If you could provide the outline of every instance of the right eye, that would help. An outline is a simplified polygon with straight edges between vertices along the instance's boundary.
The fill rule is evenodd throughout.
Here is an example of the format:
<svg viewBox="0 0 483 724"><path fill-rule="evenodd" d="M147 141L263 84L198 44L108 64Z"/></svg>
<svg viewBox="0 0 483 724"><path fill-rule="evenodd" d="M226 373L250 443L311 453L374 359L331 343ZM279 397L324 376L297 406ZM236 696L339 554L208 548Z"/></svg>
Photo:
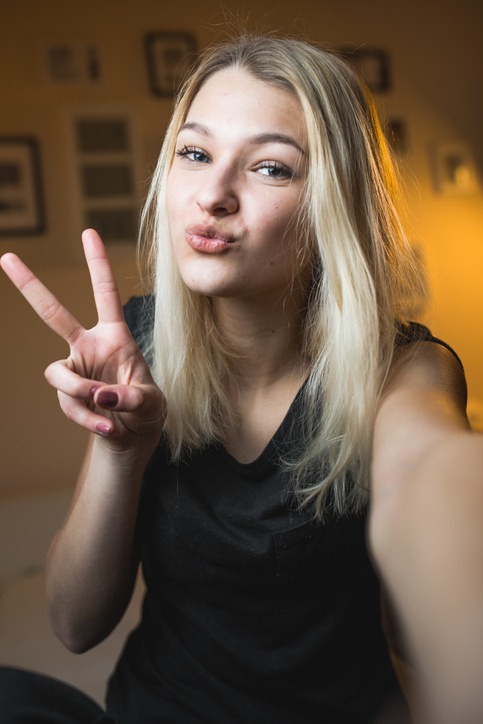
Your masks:
<svg viewBox="0 0 483 724"><path fill-rule="evenodd" d="M211 162L208 156L201 148L190 146L183 146L182 148L176 151L176 156L186 159L186 161L190 163L203 164Z"/></svg>

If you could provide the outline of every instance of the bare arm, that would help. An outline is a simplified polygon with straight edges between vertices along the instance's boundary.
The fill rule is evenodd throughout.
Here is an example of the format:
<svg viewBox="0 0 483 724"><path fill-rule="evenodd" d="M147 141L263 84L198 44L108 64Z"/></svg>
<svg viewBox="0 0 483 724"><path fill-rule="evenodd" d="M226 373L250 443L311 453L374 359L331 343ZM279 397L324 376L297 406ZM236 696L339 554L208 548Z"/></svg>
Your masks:
<svg viewBox="0 0 483 724"><path fill-rule="evenodd" d="M424 724L478 724L483 718L483 438L469 430L464 410L466 393L462 371L450 352L426 342L416 352L409 348L401 353L376 419L373 461L373 486L369 533L371 549L395 608L407 646L421 677L419 723Z"/></svg>
<svg viewBox="0 0 483 724"><path fill-rule="evenodd" d="M131 597L139 561L139 552L133 543L142 475L147 461L143 454L110 452L99 440L92 438L77 483L73 502L63 525L51 543L47 560L47 598L50 618L54 632L71 651L81 653L103 640L118 623Z"/></svg>
<svg viewBox="0 0 483 724"><path fill-rule="evenodd" d="M84 249L91 277L99 321L92 329L84 329L20 260L12 253L2 257L1 266L46 324L70 344L69 358L51 364L46 371L46 378L57 391L60 405L67 417L93 433L88 453L78 480L73 503L62 528L56 536L49 551L47 573L47 594L53 627L58 636L71 650L82 651L101 641L119 620L130 598L138 561L138 553L134 548L134 533L142 474L161 434L165 416L165 399L153 381L150 372L125 323L118 291L102 242L92 230L83 233Z"/></svg>

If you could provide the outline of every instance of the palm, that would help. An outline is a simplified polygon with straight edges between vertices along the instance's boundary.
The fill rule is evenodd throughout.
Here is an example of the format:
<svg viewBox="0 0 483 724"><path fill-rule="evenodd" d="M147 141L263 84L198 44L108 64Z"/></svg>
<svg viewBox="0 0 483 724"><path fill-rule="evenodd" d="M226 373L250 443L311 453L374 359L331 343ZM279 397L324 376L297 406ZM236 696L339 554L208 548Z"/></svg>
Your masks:
<svg viewBox="0 0 483 724"><path fill-rule="evenodd" d="M133 365L135 366L137 373L137 379L144 371L144 366L133 354L133 341L125 327L124 323L113 323L107 324L99 322L96 326L91 329L83 331L71 346L69 360L73 370L81 376L107 384L129 384Z"/></svg>
<svg viewBox="0 0 483 724"><path fill-rule="evenodd" d="M61 406L68 417L92 431L108 435L121 442L132 434L159 434L165 414L164 398L152 379L148 366L133 340L124 320L121 303L114 277L103 245L98 235L91 230L83 233L84 250L90 273L99 321L92 329L85 329L73 316L15 255L6 255L2 260L3 268L43 321L69 344L70 352L68 359L51 364L46 371L47 380L57 389ZM112 405L113 395L118 400Z"/></svg>
<svg viewBox="0 0 483 724"><path fill-rule="evenodd" d="M124 322L118 322L106 323L100 322L91 329L83 331L72 345L67 363L75 373L81 377L106 386L152 385L153 382L145 361L134 342L128 329ZM109 412L104 409L101 414L107 416L115 422L118 433L131 431L136 432L139 425L145 421L141 419L137 421L137 416L131 412ZM92 403L92 409L99 411L98 407Z"/></svg>

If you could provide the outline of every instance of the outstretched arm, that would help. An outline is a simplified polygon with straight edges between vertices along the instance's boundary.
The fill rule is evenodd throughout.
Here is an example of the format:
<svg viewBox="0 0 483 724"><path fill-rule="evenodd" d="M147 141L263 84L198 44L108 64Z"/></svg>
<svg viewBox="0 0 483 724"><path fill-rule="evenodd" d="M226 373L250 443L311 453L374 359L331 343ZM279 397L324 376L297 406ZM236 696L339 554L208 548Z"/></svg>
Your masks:
<svg viewBox="0 0 483 724"><path fill-rule="evenodd" d="M401 352L377 415L374 441L372 495L369 535L371 549L394 606L410 654L421 677L418 724L480 724L483 719L483 436L470 432L465 413L465 385L461 368L451 353L435 344L425 343L417 350L409 348Z"/></svg>
<svg viewBox="0 0 483 724"><path fill-rule="evenodd" d="M109 633L122 614L131 594L139 557L133 544L141 481L144 469L160 437L165 417L165 401L125 323L115 280L102 241L93 230L83 233L84 250L91 278L99 322L91 329L85 329L25 265L13 254L3 255L1 266L44 322L69 344L69 357L50 365L45 372L47 380L57 390L60 406L68 418L94 433L77 484L73 503L62 528L54 539L49 552L47 575L47 593L54 630L64 643L73 651L82 651L97 643Z"/></svg>

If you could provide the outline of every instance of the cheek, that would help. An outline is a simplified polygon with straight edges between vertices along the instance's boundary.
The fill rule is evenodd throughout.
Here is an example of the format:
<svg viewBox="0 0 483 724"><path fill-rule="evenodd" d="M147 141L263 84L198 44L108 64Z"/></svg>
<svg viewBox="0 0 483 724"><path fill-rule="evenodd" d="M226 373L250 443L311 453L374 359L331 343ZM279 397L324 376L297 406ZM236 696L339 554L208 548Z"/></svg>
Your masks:
<svg viewBox="0 0 483 724"><path fill-rule="evenodd" d="M292 217L292 212L282 203L272 204L269 199L265 204L262 199L260 203L261 210L258 214L257 225L260 230L263 230L265 236L270 237L276 236L280 237L280 232L290 231L292 225L290 221Z"/></svg>
<svg viewBox="0 0 483 724"><path fill-rule="evenodd" d="M181 183L175 174L169 174L166 189L166 203L168 216L172 225L181 222L186 211L188 203L188 196L186 184Z"/></svg>
<svg viewBox="0 0 483 724"><path fill-rule="evenodd" d="M166 208L170 225L172 227L174 219L174 203L175 195L173 192L173 185L169 176L168 179L166 189Z"/></svg>
<svg viewBox="0 0 483 724"><path fill-rule="evenodd" d="M167 213L172 224L178 214L179 196L177 190L175 181L168 177L168 181L166 191L166 201Z"/></svg>
<svg viewBox="0 0 483 724"><path fill-rule="evenodd" d="M280 204L273 206L269 214L266 214L261 221L261 226L263 227L265 238L270 239L272 243L272 249L274 244L279 251L286 253L298 246L297 215L295 210L288 205Z"/></svg>

